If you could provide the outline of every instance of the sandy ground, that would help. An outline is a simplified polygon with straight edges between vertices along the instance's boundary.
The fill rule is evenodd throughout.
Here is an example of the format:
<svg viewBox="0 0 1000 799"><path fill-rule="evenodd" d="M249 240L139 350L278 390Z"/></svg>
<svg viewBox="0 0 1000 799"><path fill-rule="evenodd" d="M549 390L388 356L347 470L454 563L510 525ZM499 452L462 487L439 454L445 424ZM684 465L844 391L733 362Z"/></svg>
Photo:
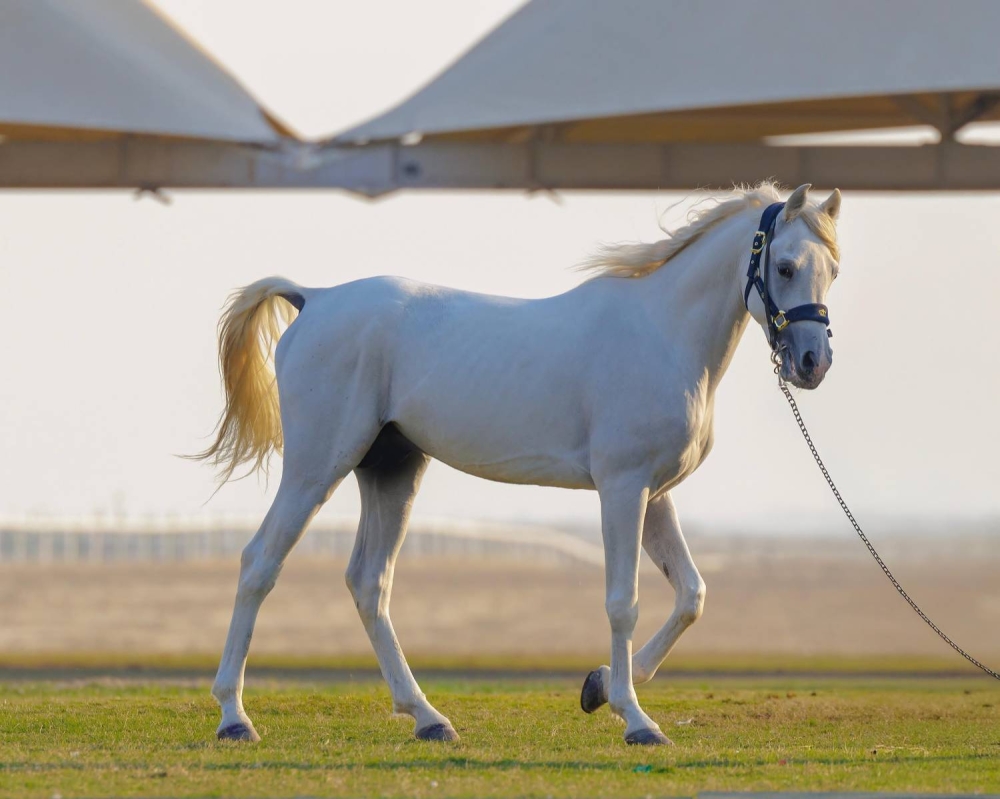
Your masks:
<svg viewBox="0 0 1000 799"><path fill-rule="evenodd" d="M900 599L861 547L825 549L817 545L721 545L692 547L709 589L705 615L683 638L679 648L686 653L912 654L948 656L946 648ZM220 651L229 620L239 567L235 561L190 564L0 565L0 653L59 652L214 653ZM398 563L392 609L393 621L405 650L411 654L602 654L608 646L608 627L603 607L603 573L592 565L557 566L496 559L489 561L413 557ZM257 653L357 654L371 651L343 579L343 560L293 554L277 586L261 611L253 646ZM1000 558L985 550L929 553L903 546L891 551L898 577L934 620L958 642L984 658L1000 654ZM638 641L644 641L667 618L674 598L665 580L647 563L641 571Z"/></svg>

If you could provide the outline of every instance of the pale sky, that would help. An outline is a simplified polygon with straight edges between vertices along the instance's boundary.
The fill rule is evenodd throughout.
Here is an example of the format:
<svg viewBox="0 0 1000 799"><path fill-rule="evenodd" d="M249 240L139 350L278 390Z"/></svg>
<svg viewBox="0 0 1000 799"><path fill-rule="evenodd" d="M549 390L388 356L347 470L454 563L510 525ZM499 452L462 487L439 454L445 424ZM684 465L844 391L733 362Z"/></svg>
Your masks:
<svg viewBox="0 0 1000 799"><path fill-rule="evenodd" d="M377 274L392 274L479 291L530 297L565 291L580 279L569 269L601 241L657 238L656 215L683 197L676 194L563 194L561 205L544 196L445 193L401 194L371 204L337 193L174 192L170 207L123 193L0 193L0 317L6 342L0 393L0 518L124 511L131 515L263 515L275 490L277 470L268 488L251 477L215 495L212 470L174 457L203 448L220 408L214 325L229 290L275 272L307 285L330 285ZM1000 299L1000 195L874 195L848 192L841 221L842 273L828 299L833 320L835 364L820 391L800 395L800 403L828 465L862 521L894 517L975 519L1000 513L996 453L1000 447L997 304ZM156 0L158 5L270 108L307 138L334 133L401 100L515 8L517 2L255 2L232 0ZM715 450L702 468L675 493L683 522L722 529L841 530L845 527L774 383L762 334L751 328L718 395ZM599 523L596 494L491 484L434 464L416 505L418 516ZM348 480L322 512L328 518L357 514L357 491Z"/></svg>

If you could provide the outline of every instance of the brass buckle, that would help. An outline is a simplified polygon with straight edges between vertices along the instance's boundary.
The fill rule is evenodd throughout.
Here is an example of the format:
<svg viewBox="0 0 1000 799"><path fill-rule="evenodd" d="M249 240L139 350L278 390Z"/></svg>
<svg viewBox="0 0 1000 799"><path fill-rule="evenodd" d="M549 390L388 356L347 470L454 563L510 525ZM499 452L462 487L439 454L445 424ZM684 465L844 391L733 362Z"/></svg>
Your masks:
<svg viewBox="0 0 1000 799"><path fill-rule="evenodd" d="M788 326L789 322L786 317L784 311L779 311L779 313L773 317L772 321L776 328L777 332L781 332Z"/></svg>
<svg viewBox="0 0 1000 799"><path fill-rule="evenodd" d="M752 254L759 254L764 250L767 235L765 231L758 230L755 234L751 250Z"/></svg>

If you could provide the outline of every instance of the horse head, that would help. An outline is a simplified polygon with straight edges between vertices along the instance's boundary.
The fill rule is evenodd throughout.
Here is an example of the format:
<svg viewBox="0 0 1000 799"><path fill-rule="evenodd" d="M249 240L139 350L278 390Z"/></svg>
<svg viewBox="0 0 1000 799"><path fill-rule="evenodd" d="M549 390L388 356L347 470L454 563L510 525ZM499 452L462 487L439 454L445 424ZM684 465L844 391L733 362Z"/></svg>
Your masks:
<svg viewBox="0 0 1000 799"><path fill-rule="evenodd" d="M752 251L761 255L757 281L749 274L745 296L747 309L764 331L774 351L782 379L800 388L813 390L821 383L832 363L828 311L825 304L826 295L839 270L839 251L836 238L836 224L841 203L841 193L836 189L821 205L810 204L807 197L810 185L806 184L797 188L783 205L776 204L770 221L766 211ZM750 291L755 284L758 291Z"/></svg>

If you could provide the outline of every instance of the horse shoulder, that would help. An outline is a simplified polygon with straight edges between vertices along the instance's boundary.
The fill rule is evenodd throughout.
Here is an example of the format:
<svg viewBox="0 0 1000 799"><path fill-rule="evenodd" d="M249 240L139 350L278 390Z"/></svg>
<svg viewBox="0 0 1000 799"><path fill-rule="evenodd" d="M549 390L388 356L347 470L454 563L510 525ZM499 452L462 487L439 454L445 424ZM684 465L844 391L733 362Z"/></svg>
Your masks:
<svg viewBox="0 0 1000 799"><path fill-rule="evenodd" d="M702 380L688 378L667 360L654 359L641 362L643 374L630 380L608 380L603 413L595 421L592 445L595 459L601 461L597 468L605 471L642 466L648 473L651 487L675 485L691 474L706 458L714 442L714 399Z"/></svg>

